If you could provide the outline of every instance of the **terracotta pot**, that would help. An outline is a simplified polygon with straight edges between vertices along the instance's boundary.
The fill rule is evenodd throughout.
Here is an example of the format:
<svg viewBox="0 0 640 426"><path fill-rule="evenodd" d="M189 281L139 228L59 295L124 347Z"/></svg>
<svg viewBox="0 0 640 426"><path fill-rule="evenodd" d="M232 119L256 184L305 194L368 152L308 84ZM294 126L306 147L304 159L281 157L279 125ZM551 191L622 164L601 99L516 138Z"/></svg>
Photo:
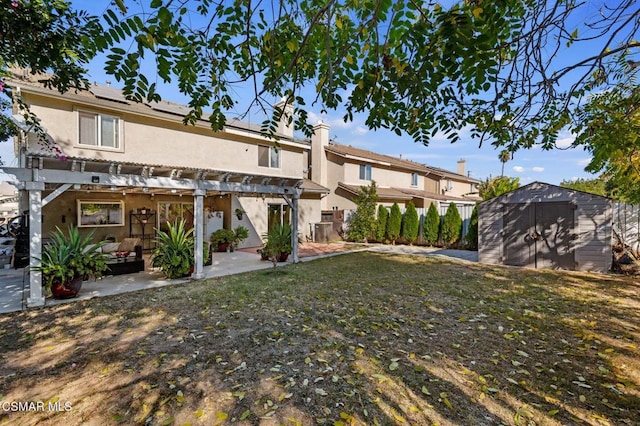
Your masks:
<svg viewBox="0 0 640 426"><path fill-rule="evenodd" d="M56 283L52 285L51 290L54 298L59 299L65 299L77 297L80 289L82 285L82 277L78 277L63 283Z"/></svg>
<svg viewBox="0 0 640 426"><path fill-rule="evenodd" d="M219 252L225 252L227 251L229 247L229 243L218 243L217 250Z"/></svg>
<svg viewBox="0 0 640 426"><path fill-rule="evenodd" d="M286 262L288 258L289 253L280 253L278 257L278 262Z"/></svg>

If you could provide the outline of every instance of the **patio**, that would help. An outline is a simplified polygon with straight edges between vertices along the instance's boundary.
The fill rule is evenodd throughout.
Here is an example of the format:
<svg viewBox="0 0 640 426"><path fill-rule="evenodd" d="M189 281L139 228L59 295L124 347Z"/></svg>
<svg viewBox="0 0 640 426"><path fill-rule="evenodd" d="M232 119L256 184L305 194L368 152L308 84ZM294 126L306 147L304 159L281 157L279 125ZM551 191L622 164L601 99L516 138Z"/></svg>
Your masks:
<svg viewBox="0 0 640 426"><path fill-rule="evenodd" d="M46 299L45 306L98 297L106 296L188 282L190 278L170 280L164 277L163 273L150 267L150 254L144 254L146 270L143 272L112 276L106 276L94 281L84 281L79 297L65 300ZM273 263L266 261L261 261L256 251L257 247L238 250L230 253L213 253L213 261L212 265L204 267L204 279L229 275L261 269L273 268ZM26 309L26 299L29 293L29 276L24 269L0 269L0 313L14 312ZM300 245L300 255L301 261L340 253L355 248L344 244L331 244L305 243Z"/></svg>

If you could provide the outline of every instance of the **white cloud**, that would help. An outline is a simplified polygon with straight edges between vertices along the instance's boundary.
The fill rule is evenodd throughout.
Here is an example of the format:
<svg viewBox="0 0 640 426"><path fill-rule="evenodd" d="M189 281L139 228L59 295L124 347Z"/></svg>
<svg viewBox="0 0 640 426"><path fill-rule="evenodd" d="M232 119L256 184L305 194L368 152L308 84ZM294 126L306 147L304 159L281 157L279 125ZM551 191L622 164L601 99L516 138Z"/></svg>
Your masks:
<svg viewBox="0 0 640 426"><path fill-rule="evenodd" d="M513 170L518 173L523 173L525 170L525 168L520 166L515 166L514 165Z"/></svg>
<svg viewBox="0 0 640 426"><path fill-rule="evenodd" d="M584 167L588 165L590 163L591 159L589 158L584 158L586 159L581 159L576 162L577 165Z"/></svg>
<svg viewBox="0 0 640 426"><path fill-rule="evenodd" d="M557 148L567 148L571 146L575 139L575 137L568 137L570 138L566 138L558 139L555 144Z"/></svg>
<svg viewBox="0 0 640 426"><path fill-rule="evenodd" d="M558 138L555 144L556 148L559 148L564 149L568 148L572 145L575 140L575 135L568 131L561 131Z"/></svg>
<svg viewBox="0 0 640 426"><path fill-rule="evenodd" d="M331 117L323 113L319 114L312 111L308 111L308 122L314 126L321 121L326 124L328 124L331 128L346 129L350 128L355 124L352 122L346 122L340 117Z"/></svg>
<svg viewBox="0 0 640 426"><path fill-rule="evenodd" d="M544 167L543 167L536 166L532 168L532 171L537 172L542 172L544 171Z"/></svg>
<svg viewBox="0 0 640 426"><path fill-rule="evenodd" d="M363 135L369 132L369 129L363 126L359 125L351 132L354 133L358 135Z"/></svg>

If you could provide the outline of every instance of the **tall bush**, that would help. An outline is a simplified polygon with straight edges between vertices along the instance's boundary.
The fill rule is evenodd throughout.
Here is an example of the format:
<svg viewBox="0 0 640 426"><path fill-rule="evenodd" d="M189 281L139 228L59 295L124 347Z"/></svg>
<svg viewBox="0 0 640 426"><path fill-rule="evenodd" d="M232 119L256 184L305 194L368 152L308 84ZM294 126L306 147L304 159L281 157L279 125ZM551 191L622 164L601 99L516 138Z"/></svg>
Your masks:
<svg viewBox="0 0 640 426"><path fill-rule="evenodd" d="M412 244L417 239L419 227L419 217L417 211L413 202L409 202L408 206L403 219L402 236L408 244Z"/></svg>
<svg viewBox="0 0 640 426"><path fill-rule="evenodd" d="M376 206L378 199L376 185L373 180L370 185L361 187L355 202L357 206L355 213L350 217L347 239L353 241L366 241L371 238L375 237L376 219Z"/></svg>
<svg viewBox="0 0 640 426"><path fill-rule="evenodd" d="M474 207L470 220L468 231L465 237L467 244L468 248L474 250L478 250L478 218L477 203Z"/></svg>
<svg viewBox="0 0 640 426"><path fill-rule="evenodd" d="M456 204L452 202L447 209L442 225L441 236L445 246L452 246L458 242L460 238L462 229L462 220L458 210Z"/></svg>
<svg viewBox="0 0 640 426"><path fill-rule="evenodd" d="M394 203L391 208L387 226L387 238L394 244L400 235L402 220L402 214L399 207L397 203Z"/></svg>
<svg viewBox="0 0 640 426"><path fill-rule="evenodd" d="M431 203L426 215L424 224L423 235L426 243L433 246L437 243L438 239L440 223L440 216L436 208L434 203Z"/></svg>
<svg viewBox="0 0 640 426"><path fill-rule="evenodd" d="M376 229L376 240L382 242L385 238L389 213L386 207L382 205L379 205L378 210Z"/></svg>

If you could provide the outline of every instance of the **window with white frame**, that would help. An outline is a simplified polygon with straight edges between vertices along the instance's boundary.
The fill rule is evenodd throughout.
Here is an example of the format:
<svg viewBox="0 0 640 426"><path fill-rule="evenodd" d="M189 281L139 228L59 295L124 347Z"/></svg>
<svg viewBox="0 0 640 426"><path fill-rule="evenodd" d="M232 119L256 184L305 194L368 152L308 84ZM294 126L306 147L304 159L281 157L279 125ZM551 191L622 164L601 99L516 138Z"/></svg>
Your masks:
<svg viewBox="0 0 640 426"><path fill-rule="evenodd" d="M418 174L416 173L412 173L411 176L411 186L418 186Z"/></svg>
<svg viewBox="0 0 640 426"><path fill-rule="evenodd" d="M79 118L79 138L78 143L81 145L117 149L121 148L120 133L120 120L118 117L102 114L86 112L78 112Z"/></svg>
<svg viewBox="0 0 640 426"><path fill-rule="evenodd" d="M372 169L371 165L360 165L359 172L359 176L360 180L364 180L369 181L372 179Z"/></svg>
<svg viewBox="0 0 640 426"><path fill-rule="evenodd" d="M277 147L273 146L268 146L258 145L258 165L261 167L280 168L280 151Z"/></svg>

